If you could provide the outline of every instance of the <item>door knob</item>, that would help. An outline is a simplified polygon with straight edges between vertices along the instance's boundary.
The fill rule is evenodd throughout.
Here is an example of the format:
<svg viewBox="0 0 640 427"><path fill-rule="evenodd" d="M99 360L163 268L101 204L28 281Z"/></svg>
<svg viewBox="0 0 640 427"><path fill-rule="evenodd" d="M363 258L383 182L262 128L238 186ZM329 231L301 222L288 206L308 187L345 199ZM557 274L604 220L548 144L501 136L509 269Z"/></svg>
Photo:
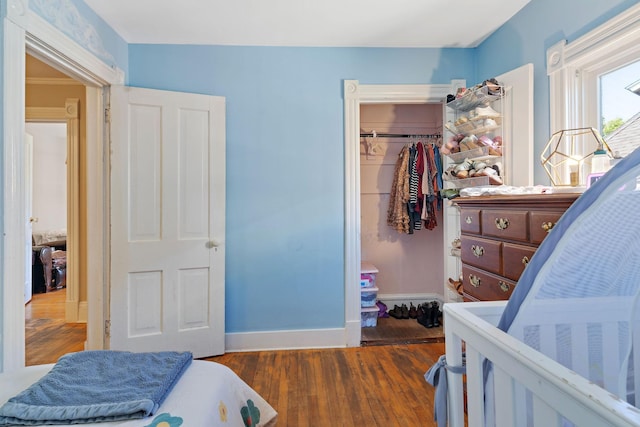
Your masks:
<svg viewBox="0 0 640 427"><path fill-rule="evenodd" d="M210 249L212 248L216 248L216 247L220 246L220 242L219 242L216 240L211 240L206 243L206 247Z"/></svg>
<svg viewBox="0 0 640 427"><path fill-rule="evenodd" d="M38 222L38 218L36 217L30 217L29 220L30 223Z"/></svg>

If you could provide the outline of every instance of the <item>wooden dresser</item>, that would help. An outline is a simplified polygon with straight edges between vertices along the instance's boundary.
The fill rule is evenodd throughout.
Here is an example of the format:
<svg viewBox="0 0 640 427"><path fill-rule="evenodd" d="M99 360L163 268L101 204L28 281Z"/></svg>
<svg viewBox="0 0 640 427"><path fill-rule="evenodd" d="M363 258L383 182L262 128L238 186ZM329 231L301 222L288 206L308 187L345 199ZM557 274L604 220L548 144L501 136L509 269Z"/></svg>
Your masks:
<svg viewBox="0 0 640 427"><path fill-rule="evenodd" d="M465 301L504 300L508 299L525 267L539 245L547 235L564 212L577 198L580 194L548 194L544 195L498 196L467 197L455 199L455 203L460 207L461 251L463 282L463 297Z"/></svg>

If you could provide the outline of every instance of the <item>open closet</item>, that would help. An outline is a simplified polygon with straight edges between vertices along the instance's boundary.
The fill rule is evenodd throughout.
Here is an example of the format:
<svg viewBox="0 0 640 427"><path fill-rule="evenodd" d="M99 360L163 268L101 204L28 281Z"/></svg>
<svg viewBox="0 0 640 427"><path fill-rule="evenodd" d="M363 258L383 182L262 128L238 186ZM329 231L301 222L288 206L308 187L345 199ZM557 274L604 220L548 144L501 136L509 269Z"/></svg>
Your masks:
<svg viewBox="0 0 640 427"><path fill-rule="evenodd" d="M375 266L378 271L376 276L377 298L387 306L387 312L397 306L416 307L420 304L436 302L441 308L441 298L444 280L443 263L443 218L442 203L437 198L422 205L422 213L416 212L410 225L404 220L394 220L393 206L397 189L397 175L399 160L413 151L429 152L434 163L440 163L439 147L442 143L443 103L427 104L361 104L360 109L360 182L361 219L361 259ZM378 317L375 327L362 327L362 344L367 345L379 343L435 341L443 338L442 327L428 328L417 322L416 318L402 319Z"/></svg>

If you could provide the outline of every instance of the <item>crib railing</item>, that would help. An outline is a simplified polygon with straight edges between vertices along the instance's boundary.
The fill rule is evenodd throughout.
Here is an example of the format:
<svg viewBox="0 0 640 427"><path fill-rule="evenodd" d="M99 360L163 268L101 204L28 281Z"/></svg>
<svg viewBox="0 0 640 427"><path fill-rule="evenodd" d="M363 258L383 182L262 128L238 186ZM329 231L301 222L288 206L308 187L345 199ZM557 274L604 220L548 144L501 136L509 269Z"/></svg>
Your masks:
<svg viewBox="0 0 640 427"><path fill-rule="evenodd" d="M447 364L453 366L462 366L464 349L466 368L466 383L464 389L462 375L447 372L448 384L448 418L450 427L464 427L464 395L467 400L467 419L469 427L485 426L486 415L495 420L495 427L532 426L537 427L559 426L565 424L579 426L640 426L640 410L518 340L495 327L507 302L494 302L452 303L443 305ZM485 388L485 359L492 362L491 387ZM485 413L485 402L494 402L489 406L489 414Z"/></svg>

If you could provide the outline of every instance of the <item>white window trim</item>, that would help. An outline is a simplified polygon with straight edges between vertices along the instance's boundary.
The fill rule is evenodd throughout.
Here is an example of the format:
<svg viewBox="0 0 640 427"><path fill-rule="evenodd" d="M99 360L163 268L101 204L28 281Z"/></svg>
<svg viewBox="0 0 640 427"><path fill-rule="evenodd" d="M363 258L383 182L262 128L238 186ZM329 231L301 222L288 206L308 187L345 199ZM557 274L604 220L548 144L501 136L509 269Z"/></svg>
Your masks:
<svg viewBox="0 0 640 427"><path fill-rule="evenodd" d="M550 133L565 129L585 127L599 128L599 101L600 97L598 79L602 75L634 61L640 59L640 4L634 6L571 43L562 40L547 50L547 72L549 76L550 92Z"/></svg>

